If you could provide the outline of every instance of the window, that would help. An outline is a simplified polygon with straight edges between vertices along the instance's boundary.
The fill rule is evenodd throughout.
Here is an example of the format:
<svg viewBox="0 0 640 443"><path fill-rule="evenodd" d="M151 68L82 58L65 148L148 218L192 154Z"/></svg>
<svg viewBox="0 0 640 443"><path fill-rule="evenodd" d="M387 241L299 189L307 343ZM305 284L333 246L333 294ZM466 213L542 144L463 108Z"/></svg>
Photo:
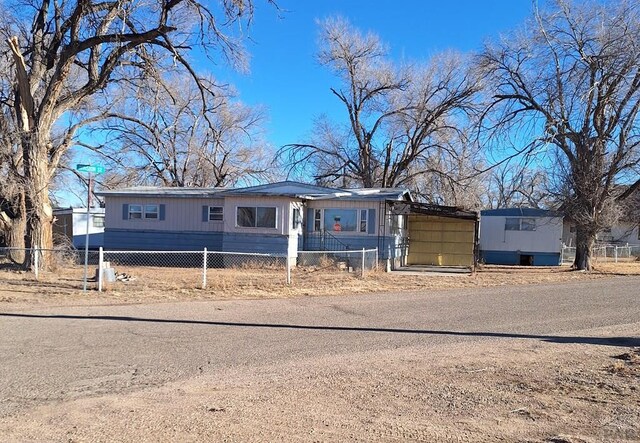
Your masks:
<svg viewBox="0 0 640 443"><path fill-rule="evenodd" d="M357 210L335 209L324 209L324 223L325 229L335 232L355 232L357 225Z"/></svg>
<svg viewBox="0 0 640 443"><path fill-rule="evenodd" d="M322 210L320 209L315 209L314 218L314 231L321 231L322 227Z"/></svg>
<svg viewBox="0 0 640 443"><path fill-rule="evenodd" d="M368 211L366 209L362 209L361 211L360 209L360 232L367 232L367 222L368 224L367 215Z"/></svg>
<svg viewBox="0 0 640 443"><path fill-rule="evenodd" d="M131 204L128 208L129 219L142 219L142 215L143 213L142 209L142 205Z"/></svg>
<svg viewBox="0 0 640 443"><path fill-rule="evenodd" d="M211 221L223 221L223 207L217 206L209 206L208 211L208 220Z"/></svg>
<svg viewBox="0 0 640 443"><path fill-rule="evenodd" d="M105 226L105 217L101 215L95 215L92 217L93 221L93 227L100 228L104 228Z"/></svg>
<svg viewBox="0 0 640 443"><path fill-rule="evenodd" d="M145 205L144 208L144 218L147 219L158 219L159 217L159 206L157 205Z"/></svg>
<svg viewBox="0 0 640 443"><path fill-rule="evenodd" d="M292 223L292 229L297 229L302 222L301 217L301 212L300 208L294 208L293 210Z"/></svg>
<svg viewBox="0 0 640 443"><path fill-rule="evenodd" d="M520 230L525 231L535 231L536 229L536 223L534 218L522 218L521 221L521 225Z"/></svg>
<svg viewBox="0 0 640 443"><path fill-rule="evenodd" d="M276 214L277 212L275 207L237 207L237 215L236 226L241 227L275 228L276 228Z"/></svg>
<svg viewBox="0 0 640 443"><path fill-rule="evenodd" d="M505 223L505 230L526 231L536 231L536 222L534 218L506 218Z"/></svg>

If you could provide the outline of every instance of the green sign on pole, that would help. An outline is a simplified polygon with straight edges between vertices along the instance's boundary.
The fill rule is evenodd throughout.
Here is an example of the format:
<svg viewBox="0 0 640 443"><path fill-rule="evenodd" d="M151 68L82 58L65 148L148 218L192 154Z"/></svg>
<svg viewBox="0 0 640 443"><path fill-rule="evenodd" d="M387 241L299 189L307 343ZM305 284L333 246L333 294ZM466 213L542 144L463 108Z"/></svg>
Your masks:
<svg viewBox="0 0 640 443"><path fill-rule="evenodd" d="M76 164L76 170L80 172L88 173L89 177L87 199L86 225L85 242L85 254L83 291L86 292L87 288L88 272L88 257L89 243L90 217L92 179L91 174L101 174L105 172L105 168L101 165L81 164Z"/></svg>
<svg viewBox="0 0 640 443"><path fill-rule="evenodd" d="M79 164L76 165L76 169L80 172L90 173L97 174L101 174L105 172L105 167L101 165Z"/></svg>

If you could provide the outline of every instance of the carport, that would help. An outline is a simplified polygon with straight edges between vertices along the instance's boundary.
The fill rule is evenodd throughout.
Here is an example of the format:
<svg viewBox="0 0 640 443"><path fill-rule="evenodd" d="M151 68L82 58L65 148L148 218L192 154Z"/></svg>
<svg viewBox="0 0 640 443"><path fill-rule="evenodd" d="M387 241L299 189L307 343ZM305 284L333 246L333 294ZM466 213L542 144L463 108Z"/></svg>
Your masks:
<svg viewBox="0 0 640 443"><path fill-rule="evenodd" d="M478 249L479 213L472 211L465 211L456 207L435 205L413 202L394 202L391 213L406 215L408 240L408 254L406 260L407 266L416 266L459 267L474 269L477 263Z"/></svg>

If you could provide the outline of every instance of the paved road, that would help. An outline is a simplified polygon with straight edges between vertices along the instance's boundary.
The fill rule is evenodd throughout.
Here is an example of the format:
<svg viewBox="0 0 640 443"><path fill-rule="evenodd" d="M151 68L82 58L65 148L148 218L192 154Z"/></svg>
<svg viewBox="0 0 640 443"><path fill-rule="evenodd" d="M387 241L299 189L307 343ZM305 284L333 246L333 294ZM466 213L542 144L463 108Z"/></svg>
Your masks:
<svg viewBox="0 0 640 443"><path fill-rule="evenodd" d="M621 277L584 282L547 285L439 291L430 293L361 295L357 296L274 300L212 301L145 305L15 309L9 304L0 305L0 417L43 403L111 392L126 392L200 374L245 367L290 363L309 358L412 346L422 348L461 341L495 339L524 339L620 345L640 345L639 337L590 337L581 335L580 330L638 322L640 318L640 278Z"/></svg>

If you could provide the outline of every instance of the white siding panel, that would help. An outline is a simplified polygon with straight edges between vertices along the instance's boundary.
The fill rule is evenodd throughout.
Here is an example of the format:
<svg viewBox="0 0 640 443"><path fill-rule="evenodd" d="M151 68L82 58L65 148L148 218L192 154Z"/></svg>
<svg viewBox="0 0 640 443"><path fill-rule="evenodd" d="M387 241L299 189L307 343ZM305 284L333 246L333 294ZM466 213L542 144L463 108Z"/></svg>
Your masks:
<svg viewBox="0 0 640 443"><path fill-rule="evenodd" d="M513 251L546 252L555 253L560 252L563 232L562 218L540 217L522 217L525 218L535 218L536 222L536 231L509 231L505 230L505 222L508 217L500 216L485 216L481 218L480 229L480 249L487 251Z"/></svg>

